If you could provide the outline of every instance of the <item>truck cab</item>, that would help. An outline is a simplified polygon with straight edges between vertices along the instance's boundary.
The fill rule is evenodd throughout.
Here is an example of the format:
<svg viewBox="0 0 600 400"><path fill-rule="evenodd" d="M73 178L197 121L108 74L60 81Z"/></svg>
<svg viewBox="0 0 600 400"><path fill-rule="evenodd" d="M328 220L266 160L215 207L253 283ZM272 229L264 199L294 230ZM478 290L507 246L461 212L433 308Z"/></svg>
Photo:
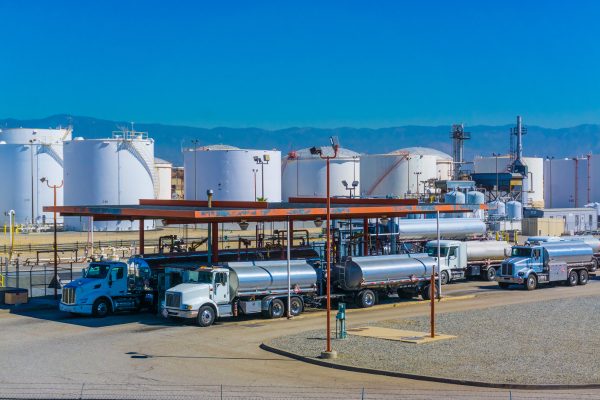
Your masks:
<svg viewBox="0 0 600 400"><path fill-rule="evenodd" d="M544 272L545 258L544 247L539 246L514 246L511 251L511 256L502 262L500 271L497 279L501 287L506 287L510 284L522 284L527 283L529 276L538 275Z"/></svg>
<svg viewBox="0 0 600 400"><path fill-rule="evenodd" d="M82 277L71 282L63 288L59 309L71 313L93 315L99 317L103 317L115 311L132 310L138 310L142 305L149 290L148 285L148 280L144 275L149 275L149 271L132 270L126 263L118 261L100 261L90 263L82 272Z"/></svg>
<svg viewBox="0 0 600 400"><path fill-rule="evenodd" d="M162 312L164 317L194 318L199 326L210 326L216 318L229 316L233 315L230 287L230 270L218 267L202 267L195 270L185 271L184 276L184 282L167 290Z"/></svg>
<svg viewBox="0 0 600 400"><path fill-rule="evenodd" d="M440 277L442 284L446 284L452 281L465 278L465 273L467 266L467 253L465 243L457 240L439 240L440 254ZM429 256L432 257L437 261L438 251L438 240L426 242L426 251Z"/></svg>

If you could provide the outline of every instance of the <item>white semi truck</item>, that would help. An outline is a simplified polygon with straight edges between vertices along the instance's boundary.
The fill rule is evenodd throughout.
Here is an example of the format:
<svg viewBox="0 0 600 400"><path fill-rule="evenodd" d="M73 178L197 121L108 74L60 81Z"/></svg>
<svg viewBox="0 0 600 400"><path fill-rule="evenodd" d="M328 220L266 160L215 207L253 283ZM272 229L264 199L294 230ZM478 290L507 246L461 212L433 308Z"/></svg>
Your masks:
<svg viewBox="0 0 600 400"><path fill-rule="evenodd" d="M504 259L510 255L511 247L509 243L504 241L488 240L477 241L477 240L464 241L452 240L440 240L440 275L441 283L445 284L455 280L463 279L469 277L480 277L489 281L494 281L501 264ZM437 260L438 248L438 242L436 240L427 242L425 246L427 254Z"/></svg>

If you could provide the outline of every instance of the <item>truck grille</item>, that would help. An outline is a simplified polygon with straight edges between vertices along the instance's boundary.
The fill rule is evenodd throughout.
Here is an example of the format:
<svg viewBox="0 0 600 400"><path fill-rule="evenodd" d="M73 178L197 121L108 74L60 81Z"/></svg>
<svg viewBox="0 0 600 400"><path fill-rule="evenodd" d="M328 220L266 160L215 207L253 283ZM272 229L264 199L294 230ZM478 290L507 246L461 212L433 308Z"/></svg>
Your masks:
<svg viewBox="0 0 600 400"><path fill-rule="evenodd" d="M513 264L502 264L501 269L501 275L508 276L513 276Z"/></svg>
<svg viewBox="0 0 600 400"><path fill-rule="evenodd" d="M65 304L75 304L76 300L75 296L76 288L68 287L66 287L62 289L62 296L61 301Z"/></svg>
<svg viewBox="0 0 600 400"><path fill-rule="evenodd" d="M168 307L179 308L181 305L181 293L166 293L166 306Z"/></svg>

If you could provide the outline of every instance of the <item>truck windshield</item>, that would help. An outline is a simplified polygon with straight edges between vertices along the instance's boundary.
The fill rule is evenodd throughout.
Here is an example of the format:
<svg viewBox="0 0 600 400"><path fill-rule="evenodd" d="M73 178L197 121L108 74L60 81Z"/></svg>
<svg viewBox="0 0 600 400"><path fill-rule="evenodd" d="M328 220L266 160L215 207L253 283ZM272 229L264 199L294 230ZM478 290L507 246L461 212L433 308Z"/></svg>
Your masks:
<svg viewBox="0 0 600 400"><path fill-rule="evenodd" d="M427 254L432 257L437 257L438 252L437 250L437 246L429 247L428 245L427 250ZM448 253L448 249L450 248L441 247L440 249L440 253L441 257L446 257Z"/></svg>
<svg viewBox="0 0 600 400"><path fill-rule="evenodd" d="M212 272L208 271L189 271L188 276L188 283L205 283L209 284L212 283Z"/></svg>
<svg viewBox="0 0 600 400"><path fill-rule="evenodd" d="M110 268L110 266L105 264L92 264L94 263L90 264L86 272L85 276L86 278L97 279L102 279L106 278L107 275Z"/></svg>
<svg viewBox="0 0 600 400"><path fill-rule="evenodd" d="M531 257L531 251L533 251L529 248L515 247L512 250L512 256L515 257Z"/></svg>

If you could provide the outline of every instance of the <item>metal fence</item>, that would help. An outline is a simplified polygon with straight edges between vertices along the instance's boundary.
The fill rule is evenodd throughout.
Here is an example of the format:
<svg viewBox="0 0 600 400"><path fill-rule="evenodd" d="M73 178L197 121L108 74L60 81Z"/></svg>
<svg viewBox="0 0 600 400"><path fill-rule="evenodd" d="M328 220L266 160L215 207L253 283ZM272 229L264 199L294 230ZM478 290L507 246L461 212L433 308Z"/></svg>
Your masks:
<svg viewBox="0 0 600 400"><path fill-rule="evenodd" d="M371 400L406 399L416 400L423 399L483 399L514 400L553 399L600 399L600 391L518 391L483 389L474 388L434 390L404 388L400 385L396 388L323 387L251 386L217 385L184 385L112 384L71 384L3 383L0 387L0 399L179 399L183 400L194 399L234 400L241 399L273 400L278 399L310 399Z"/></svg>
<svg viewBox="0 0 600 400"><path fill-rule="evenodd" d="M52 264L29 265L23 265L19 259L10 262L5 258L0 258L0 286L27 289L30 297L38 297L53 294L54 290L54 286L58 283L58 292L61 293L61 287L65 284L79 277L81 273L79 268L83 264L71 263L59 264L57 268L58 282L54 282L54 268Z"/></svg>

